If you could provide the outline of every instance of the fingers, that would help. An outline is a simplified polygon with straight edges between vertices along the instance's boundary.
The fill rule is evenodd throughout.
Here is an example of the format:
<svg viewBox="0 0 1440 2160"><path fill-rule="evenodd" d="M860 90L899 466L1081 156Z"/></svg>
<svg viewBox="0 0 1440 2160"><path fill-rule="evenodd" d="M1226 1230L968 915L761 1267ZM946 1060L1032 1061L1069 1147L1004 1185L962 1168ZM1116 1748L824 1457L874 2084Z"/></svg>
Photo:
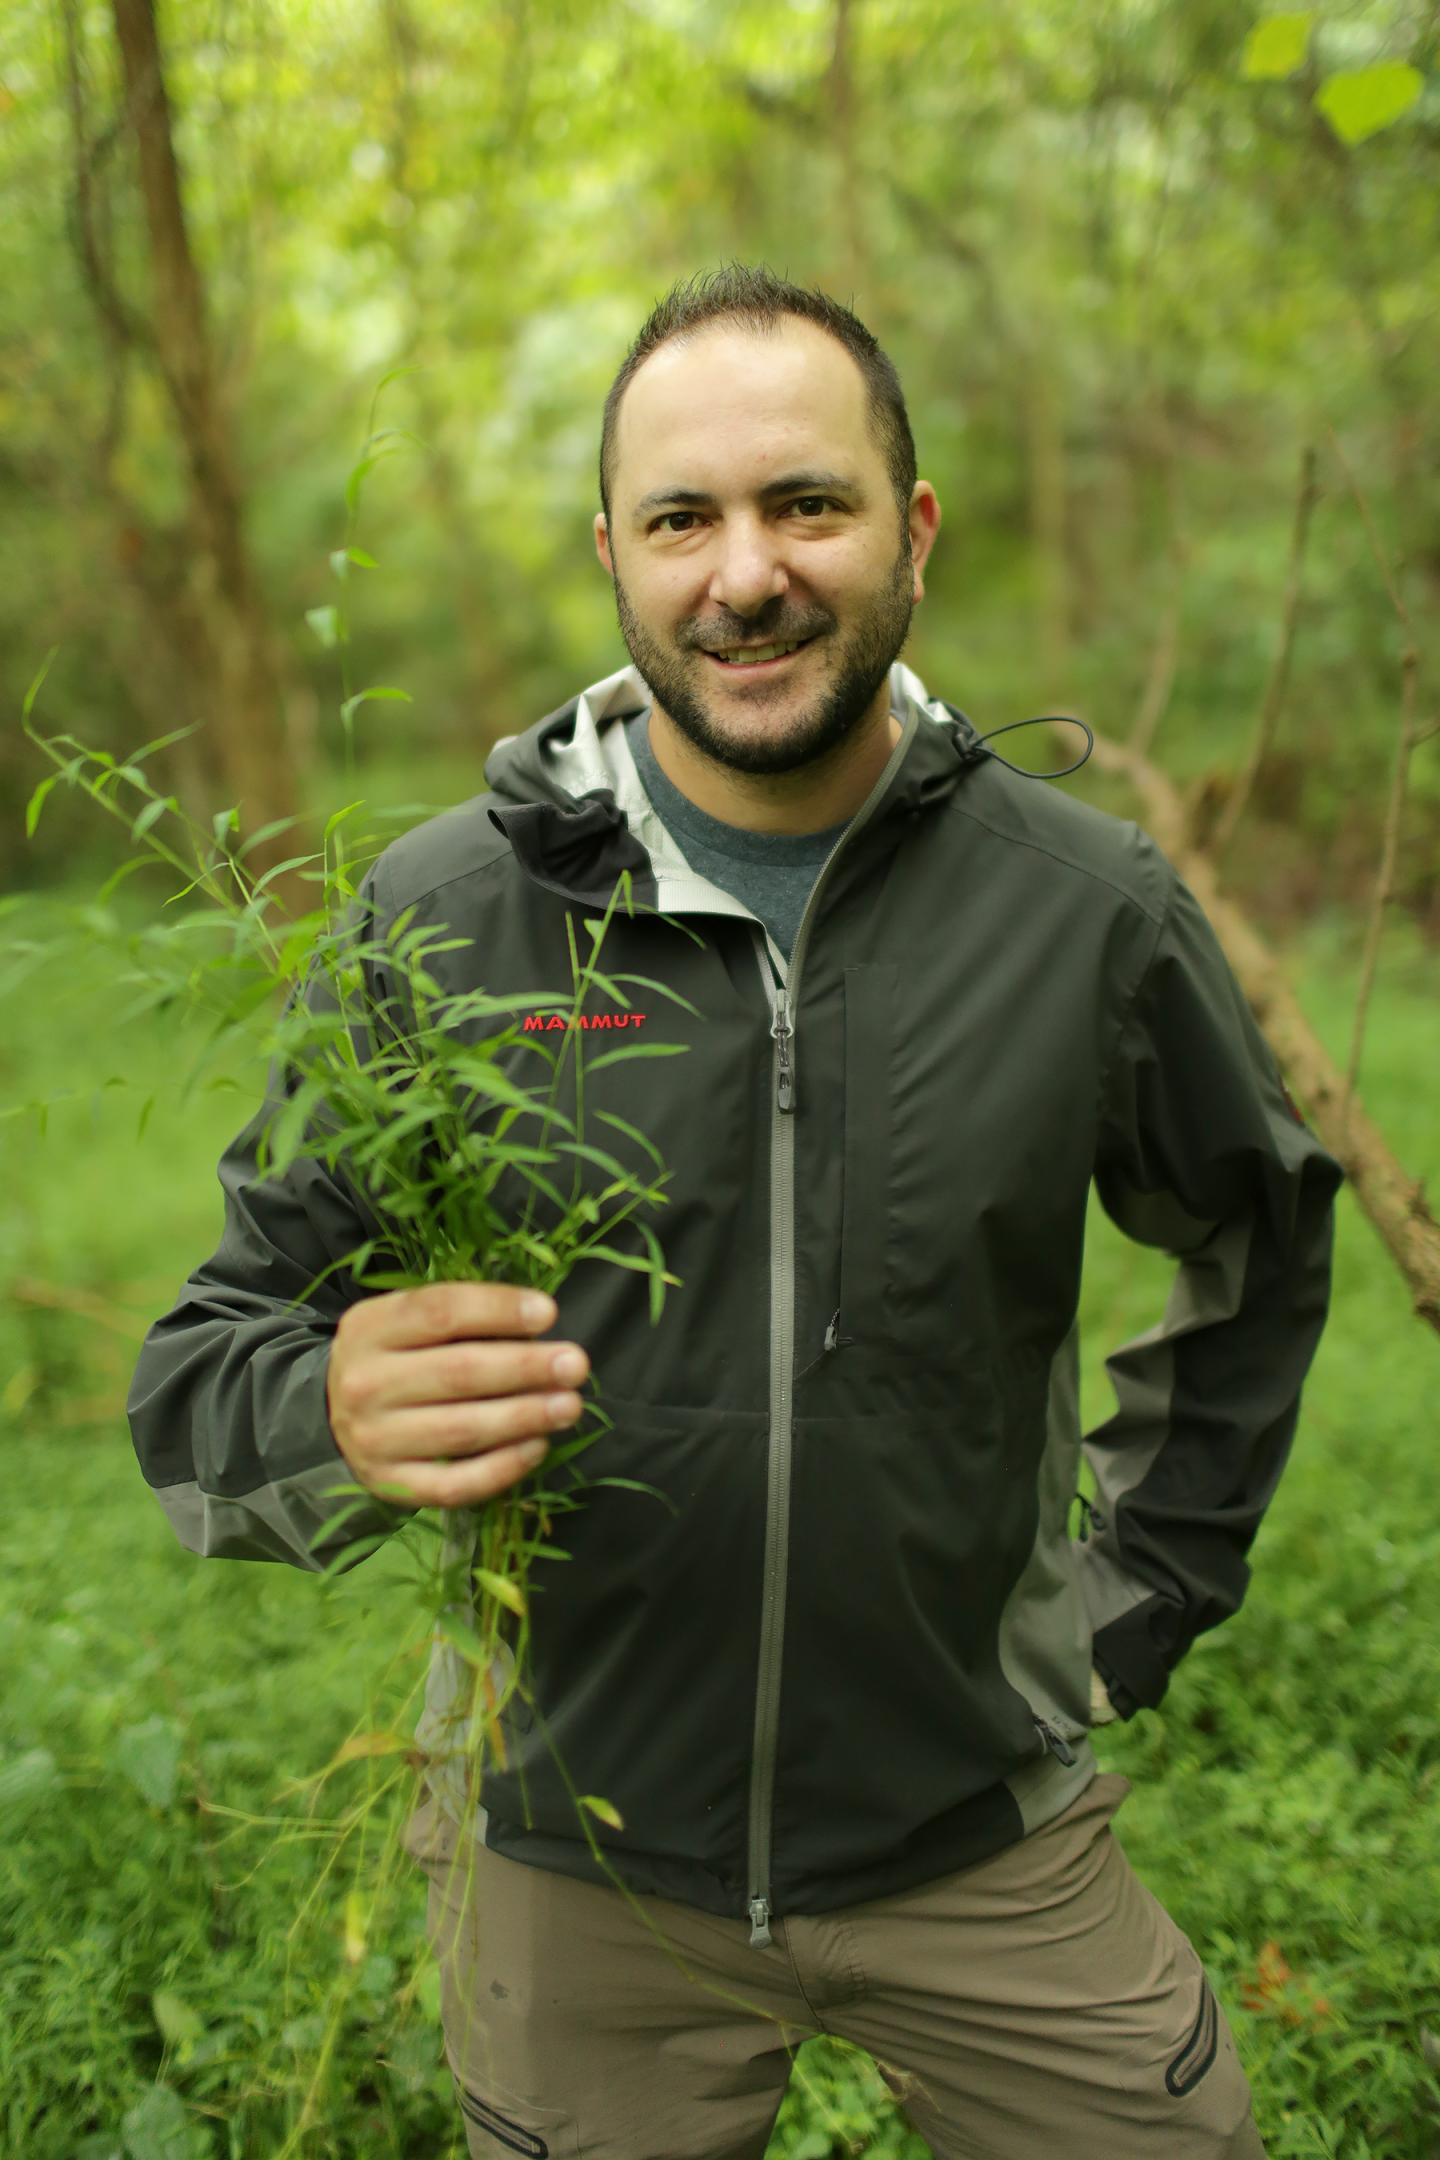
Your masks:
<svg viewBox="0 0 1440 2160"><path fill-rule="evenodd" d="M535 1439L577 1423L583 1402L572 1390L548 1395L504 1396L489 1402L439 1404L432 1407L387 1412L383 1429L383 1455L392 1462L412 1462L425 1457L460 1457ZM371 1445L372 1460L381 1452Z"/></svg>
<svg viewBox="0 0 1440 2160"><path fill-rule="evenodd" d="M453 1508L479 1505L510 1486L536 1468L548 1450L548 1441L538 1440L492 1449L481 1455L450 1461L405 1461L391 1466L382 1486L388 1497L409 1499L414 1505Z"/></svg>
<svg viewBox="0 0 1440 2160"><path fill-rule="evenodd" d="M536 1335L555 1321L557 1310L554 1300L542 1293L507 1284L450 1282L430 1284L363 1300L346 1316L371 1347L389 1349L422 1348L474 1337L524 1337Z"/></svg>
<svg viewBox="0 0 1440 2160"><path fill-rule="evenodd" d="M589 1375L589 1358L575 1343L506 1341L481 1343L460 1341L424 1349L408 1349L387 1355L366 1374L374 1407L399 1408L439 1403L462 1404L480 1399L575 1388Z"/></svg>

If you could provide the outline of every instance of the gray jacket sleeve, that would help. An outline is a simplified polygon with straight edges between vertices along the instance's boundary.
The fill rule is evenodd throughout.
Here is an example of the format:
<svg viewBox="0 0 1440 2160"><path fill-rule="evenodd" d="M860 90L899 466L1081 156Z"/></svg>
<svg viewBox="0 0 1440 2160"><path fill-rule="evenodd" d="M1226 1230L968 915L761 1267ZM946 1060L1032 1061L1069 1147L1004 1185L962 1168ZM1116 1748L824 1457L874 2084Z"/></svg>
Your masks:
<svg viewBox="0 0 1440 2160"><path fill-rule="evenodd" d="M331 1343L345 1306L362 1293L344 1265L314 1288L315 1277L355 1252L376 1230L352 1191L322 1163L302 1158L280 1176L262 1175L256 1162L259 1142L283 1095L283 1081L272 1076L270 1098L223 1155L218 1171L225 1199L224 1229L217 1251L183 1284L174 1307L150 1329L142 1348L126 1406L143 1473L184 1545L200 1554L278 1560L319 1570L355 1541L369 1539L356 1558L408 1517L408 1511L361 1496L331 1433L326 1406L326 1370Z"/></svg>
<svg viewBox="0 0 1440 2160"><path fill-rule="evenodd" d="M1098 1488L1086 1535L1076 1548L1092 1628L1094 1662L1122 1716L1161 1701L1172 1670L1197 1636L1237 1611L1250 1578L1246 1556L1283 1470L1296 1426L1301 1388L1328 1310L1334 1197L1342 1172L1300 1120L1204 913L1177 878L1107 1078L1094 1178L1103 1206L1123 1231L1180 1259L1179 1271L1162 1323L1107 1360L1119 1409L1083 1442Z"/></svg>

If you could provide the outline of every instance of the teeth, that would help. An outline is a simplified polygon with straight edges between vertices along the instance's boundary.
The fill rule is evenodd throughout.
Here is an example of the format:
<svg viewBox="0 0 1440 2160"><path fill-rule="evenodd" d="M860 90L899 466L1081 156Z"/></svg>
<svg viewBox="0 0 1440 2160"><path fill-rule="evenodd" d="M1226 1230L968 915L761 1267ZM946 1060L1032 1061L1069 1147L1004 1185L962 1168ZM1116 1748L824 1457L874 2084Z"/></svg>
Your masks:
<svg viewBox="0 0 1440 2160"><path fill-rule="evenodd" d="M728 664L752 664L777 658L796 650L801 640L790 644L782 644L753 648L728 649L718 656Z"/></svg>

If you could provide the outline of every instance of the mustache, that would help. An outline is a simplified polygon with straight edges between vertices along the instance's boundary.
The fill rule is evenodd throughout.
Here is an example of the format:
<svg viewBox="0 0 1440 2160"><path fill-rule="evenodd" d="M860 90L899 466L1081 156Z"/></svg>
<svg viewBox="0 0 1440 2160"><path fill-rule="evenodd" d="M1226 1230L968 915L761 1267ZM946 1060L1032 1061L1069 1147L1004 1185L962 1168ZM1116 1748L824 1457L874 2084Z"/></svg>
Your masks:
<svg viewBox="0 0 1440 2160"><path fill-rule="evenodd" d="M812 615L793 619L782 616L772 623L760 621L737 621L731 624L707 619L703 626L682 626L679 641L687 647L713 654L739 646L800 643L833 627L832 617Z"/></svg>

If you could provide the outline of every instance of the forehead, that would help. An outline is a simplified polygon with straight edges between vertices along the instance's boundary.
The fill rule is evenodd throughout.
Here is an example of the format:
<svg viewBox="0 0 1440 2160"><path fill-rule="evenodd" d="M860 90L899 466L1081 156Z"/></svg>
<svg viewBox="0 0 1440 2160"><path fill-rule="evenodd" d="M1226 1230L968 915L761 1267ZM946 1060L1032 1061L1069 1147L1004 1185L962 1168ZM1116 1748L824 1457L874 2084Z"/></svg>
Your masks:
<svg viewBox="0 0 1440 2160"><path fill-rule="evenodd" d="M625 389L616 425L615 489L620 497L634 501L655 486L673 484L720 493L762 482L769 472L848 463L870 475L885 470L870 421L867 384L856 362L838 341L803 319L785 318L775 331L756 332L731 324L715 324L663 345L642 364Z"/></svg>

